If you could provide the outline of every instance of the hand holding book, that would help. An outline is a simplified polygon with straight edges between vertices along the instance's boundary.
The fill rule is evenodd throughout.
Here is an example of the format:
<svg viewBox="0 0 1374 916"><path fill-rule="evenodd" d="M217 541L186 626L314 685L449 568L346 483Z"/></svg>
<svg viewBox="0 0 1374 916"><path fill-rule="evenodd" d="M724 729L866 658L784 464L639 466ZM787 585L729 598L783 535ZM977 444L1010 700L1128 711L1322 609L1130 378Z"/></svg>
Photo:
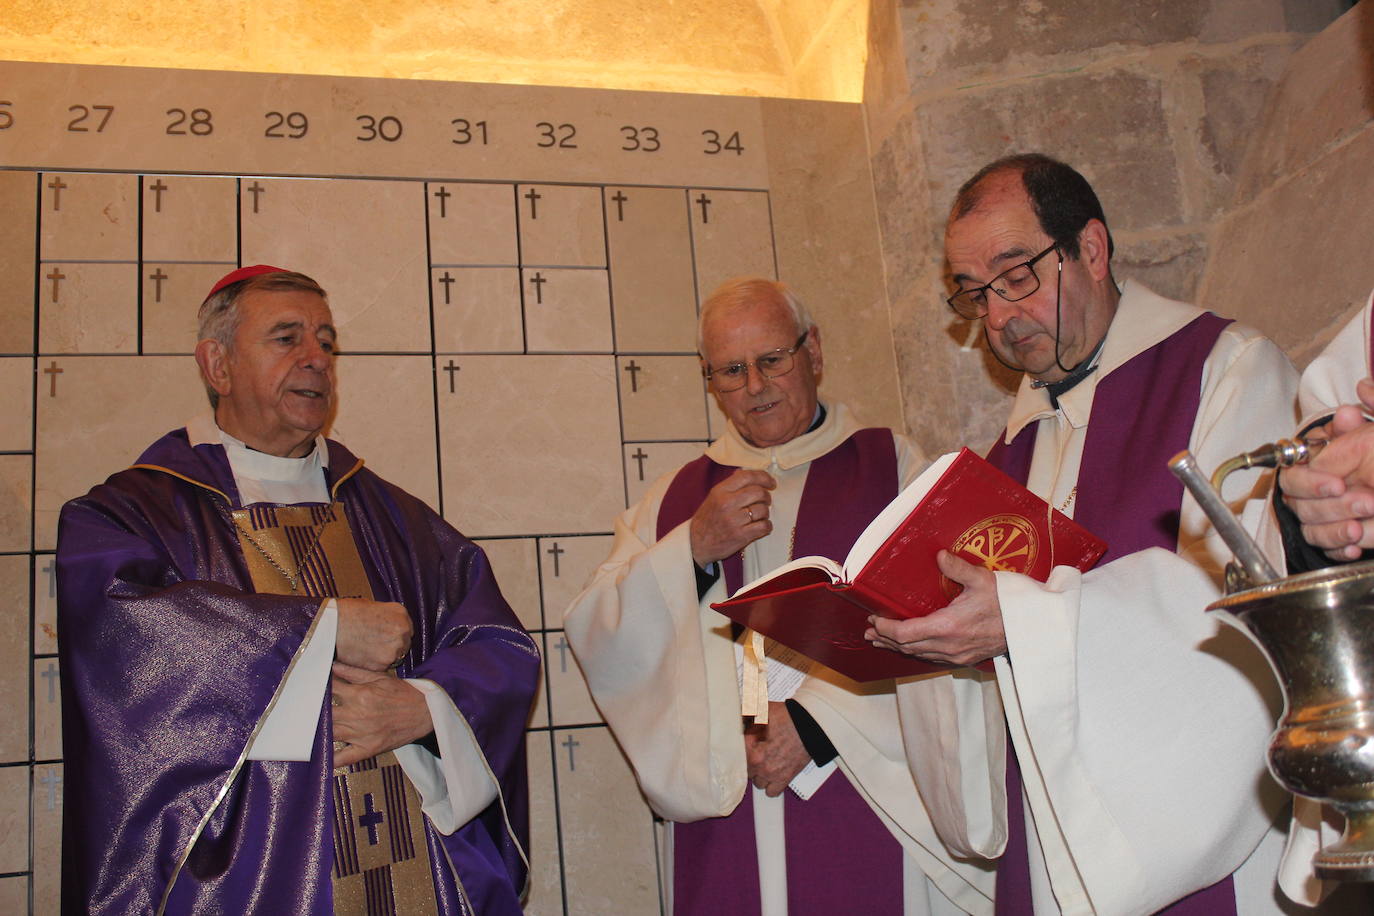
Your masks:
<svg viewBox="0 0 1374 916"><path fill-rule="evenodd" d="M1006 652L1006 642L994 574L988 568L974 565L945 549L937 554L938 569L946 577L964 589L943 608L921 617L902 619L871 616L864 637L877 646L928 661L953 665L974 665Z"/></svg>

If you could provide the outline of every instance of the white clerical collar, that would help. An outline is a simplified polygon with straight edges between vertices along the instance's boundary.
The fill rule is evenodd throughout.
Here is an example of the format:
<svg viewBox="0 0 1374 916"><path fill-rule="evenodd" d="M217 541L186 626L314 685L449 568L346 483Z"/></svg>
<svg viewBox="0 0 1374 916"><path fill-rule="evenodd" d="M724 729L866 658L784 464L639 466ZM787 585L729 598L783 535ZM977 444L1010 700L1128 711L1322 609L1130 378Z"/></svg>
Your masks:
<svg viewBox="0 0 1374 916"><path fill-rule="evenodd" d="M863 427L843 403L824 404L825 416L819 427L778 446L760 448L747 443L731 423L725 433L707 448L706 453L712 460L725 466L766 469L773 465L786 470L803 465L831 451Z"/></svg>
<svg viewBox="0 0 1374 916"><path fill-rule="evenodd" d="M329 498L323 472L328 463L328 450L323 436L317 436L312 451L302 458L279 457L255 450L217 426L212 415L202 414L186 424L190 445L217 444L224 448L243 505L265 502L284 504L304 502L328 502Z"/></svg>

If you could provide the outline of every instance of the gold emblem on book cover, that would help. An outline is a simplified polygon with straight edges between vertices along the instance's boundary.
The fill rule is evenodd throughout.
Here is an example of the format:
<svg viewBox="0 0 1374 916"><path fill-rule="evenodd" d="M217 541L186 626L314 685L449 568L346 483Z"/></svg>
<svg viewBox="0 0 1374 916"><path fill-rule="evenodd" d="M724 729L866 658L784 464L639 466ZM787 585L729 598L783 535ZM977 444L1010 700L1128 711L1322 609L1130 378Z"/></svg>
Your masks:
<svg viewBox="0 0 1374 916"><path fill-rule="evenodd" d="M952 543L951 552L969 562L992 571L1008 571L1028 574L1033 569L1039 548L1038 536L1032 523L1021 515L1003 514L986 518L969 527ZM942 576L942 587L951 598L961 591L962 587Z"/></svg>

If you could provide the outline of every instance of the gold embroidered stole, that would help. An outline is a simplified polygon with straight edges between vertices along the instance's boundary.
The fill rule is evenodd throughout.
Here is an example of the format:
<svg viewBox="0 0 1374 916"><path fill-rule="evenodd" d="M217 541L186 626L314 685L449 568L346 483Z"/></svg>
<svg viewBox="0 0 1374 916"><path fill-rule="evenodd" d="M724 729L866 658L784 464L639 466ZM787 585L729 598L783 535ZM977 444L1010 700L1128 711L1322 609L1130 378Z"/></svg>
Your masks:
<svg viewBox="0 0 1374 916"><path fill-rule="evenodd" d="M394 753L390 751L333 772L334 854L333 885L335 916L429 916L438 912L418 793L403 773ZM305 595L315 597L374 597L341 502L326 506L254 506L232 512L254 588L259 593Z"/></svg>

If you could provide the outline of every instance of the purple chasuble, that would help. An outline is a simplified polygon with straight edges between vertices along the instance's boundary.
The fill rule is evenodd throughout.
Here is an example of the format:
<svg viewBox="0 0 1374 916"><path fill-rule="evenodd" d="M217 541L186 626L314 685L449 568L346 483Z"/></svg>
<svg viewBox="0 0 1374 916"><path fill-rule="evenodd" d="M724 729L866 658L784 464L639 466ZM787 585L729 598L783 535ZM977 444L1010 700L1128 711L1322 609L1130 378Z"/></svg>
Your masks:
<svg viewBox="0 0 1374 916"><path fill-rule="evenodd" d="M1167 469L1167 460L1188 447L1201 396L1202 368L1222 331L1231 321L1206 312L1164 340L1134 357L1099 381L1094 395L1077 483L1074 519L1107 542L1109 549L1098 565L1152 547L1176 550L1184 485ZM1033 913L1021 774L1012 743L1008 736L1007 774L1008 838L1006 852L999 861L996 885L997 916L1020 916ZM1170 916L1234 916L1237 908L1230 876L1159 911ZM1038 422L1025 426L1008 446L1000 436L987 457L990 462L1024 485L1029 476Z"/></svg>
<svg viewBox="0 0 1374 916"><path fill-rule="evenodd" d="M183 429L152 444L139 463L62 508L57 547L58 615L64 738L63 910L68 913L157 913L180 914L315 914L332 912L332 714L326 691L310 761L240 761L322 603L316 596L256 594L230 514L240 502L224 450L218 445L191 446ZM425 833L439 913L521 914L519 895L526 878L527 812L524 727L539 675L538 651L501 595L482 551L417 499L375 475L338 443L330 442L326 482L344 509L376 601L399 601L411 614L414 630L410 651L398 665L398 677L431 679L448 693L474 733L504 797L447 836L425 819Z"/></svg>
<svg viewBox="0 0 1374 916"><path fill-rule="evenodd" d="M783 794L789 916L859 912L876 916L900 916L903 910L902 848L842 773L836 773L806 802L787 790ZM859 534L897 493L899 481L891 431L883 427L859 430L837 448L811 462L803 490L795 529L794 556L819 555L842 561ZM746 787L742 801L729 816L674 824L674 916L757 916L761 907L751 787ZM657 525L659 539L693 515L712 488L738 469L721 465L703 455L680 470L663 498ZM721 562L728 588L732 593L743 585L742 562L738 553Z"/></svg>

